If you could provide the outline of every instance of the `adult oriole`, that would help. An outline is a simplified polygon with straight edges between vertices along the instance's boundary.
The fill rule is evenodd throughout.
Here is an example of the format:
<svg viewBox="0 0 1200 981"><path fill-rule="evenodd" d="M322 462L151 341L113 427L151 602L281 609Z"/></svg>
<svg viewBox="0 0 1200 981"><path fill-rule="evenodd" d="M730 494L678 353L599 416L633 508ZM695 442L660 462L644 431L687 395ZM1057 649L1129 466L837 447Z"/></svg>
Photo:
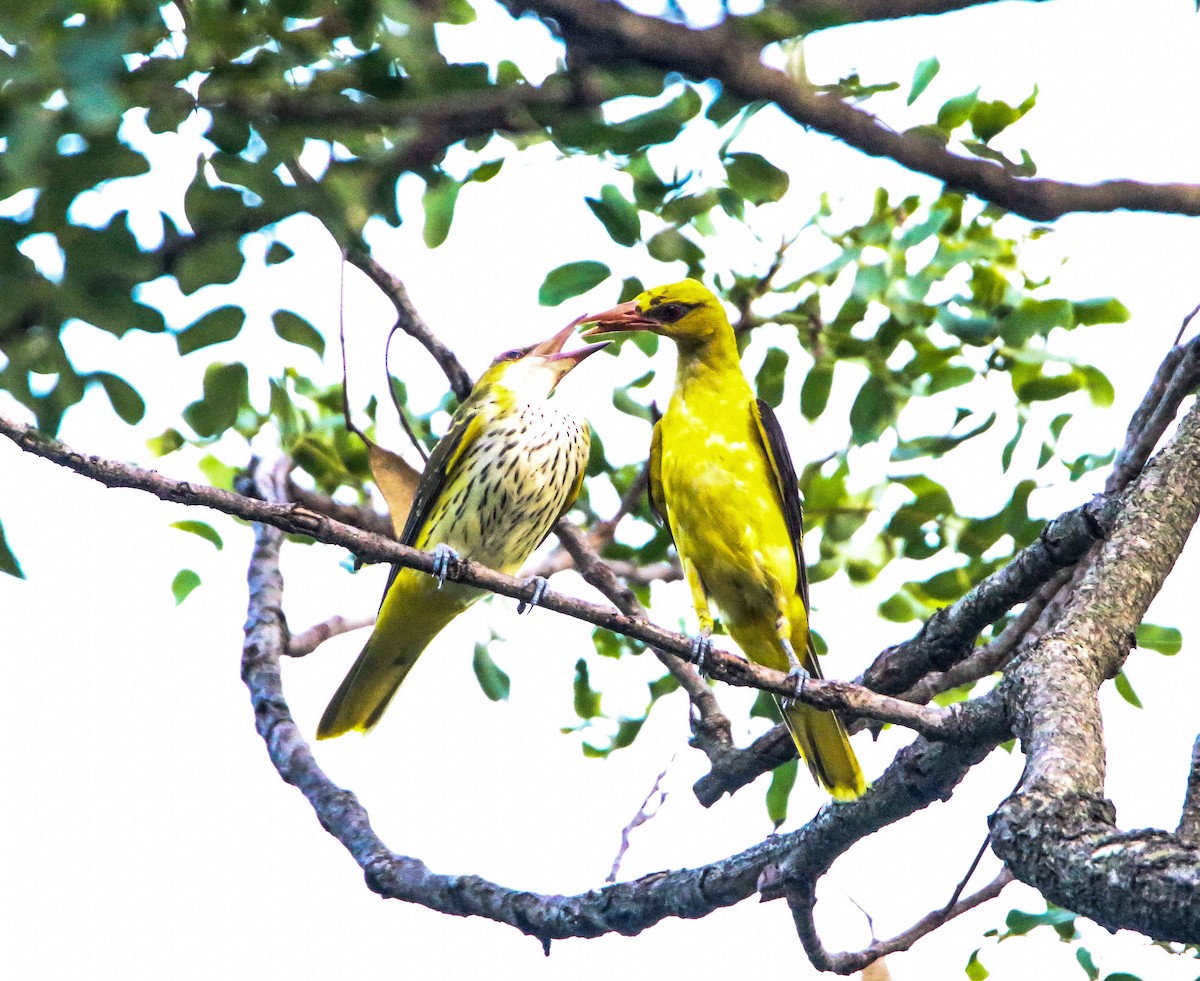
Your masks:
<svg viewBox="0 0 1200 981"><path fill-rule="evenodd" d="M782 671L821 677L808 627L808 588L802 548L803 524L796 476L779 423L769 405L756 398L741 369L734 333L719 300L699 282L688 280L643 292L633 300L582 321L592 324L585 336L648 330L673 340L678 352L676 383L668 408L654 429L649 460L650 503L670 527L701 628L696 652L702 655L714 626L708 602L714 601L732 638L752 661ZM816 779L838 799L850 799L864 792L865 782L843 726L835 714L787 701L781 707L795 745Z"/></svg>

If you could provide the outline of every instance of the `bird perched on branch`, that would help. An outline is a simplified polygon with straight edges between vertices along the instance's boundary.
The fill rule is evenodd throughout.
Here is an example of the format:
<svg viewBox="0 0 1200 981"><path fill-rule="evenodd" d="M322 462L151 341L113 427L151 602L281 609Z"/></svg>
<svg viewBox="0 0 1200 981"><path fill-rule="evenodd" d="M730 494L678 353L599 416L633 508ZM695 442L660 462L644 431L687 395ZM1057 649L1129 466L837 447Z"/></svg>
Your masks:
<svg viewBox="0 0 1200 981"><path fill-rule="evenodd" d="M808 587L802 549L802 515L796 475L779 423L769 405L756 398L741 369L734 332L718 299L698 281L686 281L649 290L604 313L583 318L587 337L623 332L649 331L673 340L678 352L676 383L668 408L654 429L648 466L651 504L672 533L701 627L694 650L701 663L714 627L709 602L714 601L732 638L753 662L803 678L821 674L809 632ZM854 798L865 790L865 780L838 716L801 703L786 702L780 707L798 750L816 779L838 799Z"/></svg>
<svg viewBox="0 0 1200 981"><path fill-rule="evenodd" d="M547 403L556 385L568 372L606 343L594 344L569 353L561 350L577 325L577 321L542 343L501 354L484 373L454 415L449 430L436 445L421 477L399 541L416 548L434 551L438 561L434 576L409 568L393 567L371 637L326 709L316 730L319 739L372 729L424 649L440 631L481 596L485 591L445 580L451 562L464 557L513 576L578 496L588 458L590 437L588 425ZM545 588L545 580L536 580L529 605L535 605Z"/></svg>

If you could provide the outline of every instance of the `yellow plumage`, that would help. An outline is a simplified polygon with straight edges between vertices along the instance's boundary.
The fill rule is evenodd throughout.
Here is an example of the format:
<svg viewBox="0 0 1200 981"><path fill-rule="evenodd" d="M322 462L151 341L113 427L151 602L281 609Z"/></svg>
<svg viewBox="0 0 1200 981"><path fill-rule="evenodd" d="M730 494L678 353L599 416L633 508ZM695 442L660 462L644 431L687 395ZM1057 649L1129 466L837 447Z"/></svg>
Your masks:
<svg viewBox="0 0 1200 981"><path fill-rule="evenodd" d="M547 400L558 380L602 344L565 354L560 350L574 328L573 324L541 344L501 355L480 379L453 418L450 429L435 447L420 481L400 541L426 551L442 544L461 556L511 575L516 573L578 495L588 458L589 432L586 424L555 408ZM317 733L319 739L372 729L424 649L447 624L484 594L481 590L451 582L443 584L427 573L395 566L383 597L374 631L322 716Z"/></svg>
<svg viewBox="0 0 1200 981"><path fill-rule="evenodd" d="M644 292L630 302L591 318L590 335L646 329L674 340L678 350L676 385L668 407L655 429L649 466L651 501L671 530L705 638L714 626L708 603L714 601L731 636L753 662L788 672L794 656L813 677L822 676L809 636L807 583L802 553L802 521L796 476L779 426L770 407L756 398L741 369L733 331L718 299L698 282L689 280ZM861 795L866 783L838 716L803 704L784 704L783 714L798 750L817 780L839 799Z"/></svg>

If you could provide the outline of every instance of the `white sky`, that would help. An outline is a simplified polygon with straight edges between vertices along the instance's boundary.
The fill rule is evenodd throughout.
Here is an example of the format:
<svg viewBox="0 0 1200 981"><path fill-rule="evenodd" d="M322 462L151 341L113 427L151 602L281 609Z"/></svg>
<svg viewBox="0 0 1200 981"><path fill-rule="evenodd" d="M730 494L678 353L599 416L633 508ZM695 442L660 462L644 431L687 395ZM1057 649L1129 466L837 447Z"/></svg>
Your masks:
<svg viewBox="0 0 1200 981"><path fill-rule="evenodd" d="M676 971L698 979L779 971L812 978L783 903L745 903L697 922L668 921L638 937L555 943L551 958L512 929L376 899L347 855L268 766L238 674L249 530L128 491L110 491L0 445L0 516L29 579L0 578L0 610L7 625L0 703L10 734L0 754L10 787L0 837L0 899L8 928L0 960L11 977L400 977L595 978ZM542 611L521 619L502 601L464 616L436 640L374 735L320 744L317 758L335 780L359 793L385 843L444 872L476 873L527 890L572 893L602 884L623 827L664 767L670 795L658 818L636 832L621 875L706 863L757 842L769 831L759 784L705 812L689 793L703 763L686 745L685 705L677 694L658 707L636 744L604 763L583 760L569 726L572 665L591 646L584 627ZM827 32L807 44L808 73L824 82L858 69L866 81L909 80L918 61L937 53L944 68L908 117L899 98L874 108L896 127L930 117L943 100L983 84L983 96L1018 102L1039 84L1040 102L1003 147L1029 147L1045 177L1194 180L1197 17L1189 0L1138 5L1065 0L1054 4L997 4L945 17ZM606 258L618 274L665 282L681 272L611 246L581 200L609 178L591 161L554 162L544 151L510 163L490 185L465 190L449 242L431 254L421 244L414 183L401 193L410 222L373 240L382 261L405 279L422 313L476 374L496 350L547 335L576 313L610 303L613 285L551 311L536 307L536 290L547 267L576 258ZM1197 296L1194 273L1200 225L1178 217L1120 215L1065 217L1038 248L1055 274L1054 296L1118 295L1134 313L1129 325L1082 330L1064 345L1103 366L1117 386L1117 406L1094 413L1081 402L1068 434L1083 448L1103 450L1119 441L1130 412ZM995 753L953 798L861 844L824 879L819 916L830 949L859 948L869 935L850 898L870 912L879 936L890 936L945 900L985 834L985 818L1017 779L1021 758ZM1122 828L1176 825L1194 729L1196 548L1190 549L1148 619L1183 628L1185 648L1174 660L1137 651L1126 669L1146 707L1139 713L1105 690L1112 795ZM1033 891L1014 885L998 900L888 961L897 980L957 976L975 945L994 976L1082 977L1071 948L1049 937L983 942L1009 908L1041 909ZM821 189L863 212L876 185L928 193L934 183L811 134L777 139L769 155L791 173L790 214L807 217ZM287 613L294 630L332 615L372 612L383 584L382 568L347 576L337 549L291 546L284 553ZM830 581L814 592L831 674L853 677L883 647L913 632L872 616L879 598ZM234 355L217 349L173 361L165 338L86 339L82 333L68 340L80 368L114 367L145 391L194 392L207 361ZM306 251L258 280L263 313L300 297L331 341L336 327L335 251L298 222L288 240ZM78 450L151 464L141 442L173 421L161 413L129 431L94 392L68 416L61 436ZM284 668L290 704L308 732L365 637L357 633ZM1168 957L1137 936L1088 929L1087 942L1101 969L1177 981L1197 975L1194 960ZM391 318L387 304L351 276L351 383L379 387L378 349ZM509 703L489 704L470 675L471 648L489 621L510 641L493 651L514 682ZM563 385L561 397L589 411L636 368L627 356L594 359ZM236 353L267 373L286 361L334 379L338 365L282 343L259 321L260 345ZM654 664L598 663L593 678L609 705L635 708ZM869 777L879 773L907 736L889 731L877 746L855 737ZM654 618L667 627L690 615L680 586L655 590ZM213 521L226 540L223 552L166 526L185 517ZM1048 516L1082 501L1094 485L1065 485L1034 498ZM405 378L430 380L414 397L435 399L441 380L412 352L393 362ZM168 586L181 565L197 569L205 583L176 610ZM824 432L790 432L794 454L841 438L833 420ZM806 783L792 797L790 829L824 802ZM959 475L963 509L985 514L992 501ZM192 477L187 458L160 460L163 472ZM590 596L575 576L561 575L554 588ZM718 690L734 717L747 693ZM195 147L177 140L181 160Z"/></svg>

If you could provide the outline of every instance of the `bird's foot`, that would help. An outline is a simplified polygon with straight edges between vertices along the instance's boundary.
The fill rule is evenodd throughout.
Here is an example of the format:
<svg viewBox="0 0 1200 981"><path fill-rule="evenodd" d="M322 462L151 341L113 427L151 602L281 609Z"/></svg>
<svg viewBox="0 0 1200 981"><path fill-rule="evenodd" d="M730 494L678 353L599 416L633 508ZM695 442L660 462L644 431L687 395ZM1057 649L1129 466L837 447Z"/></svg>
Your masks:
<svg viewBox="0 0 1200 981"><path fill-rule="evenodd" d="M548 582L546 578L539 576L535 576L523 582L523 586L532 586L532 591L528 599L522 599L519 603L517 609L518 614L526 613L540 604L548 587Z"/></svg>
<svg viewBox="0 0 1200 981"><path fill-rule="evenodd" d="M694 664L698 672L704 675L704 667L706 659L712 652L713 648L711 637L708 633L703 632L692 639L691 652L691 660Z"/></svg>
<svg viewBox="0 0 1200 981"><path fill-rule="evenodd" d="M438 543L433 550L434 562L432 573L437 580L437 588L441 589L449 572L451 563L460 561L460 555L451 547L443 543Z"/></svg>
<svg viewBox="0 0 1200 981"><path fill-rule="evenodd" d="M787 657L789 666L788 677L793 687L795 694L789 701L799 700L807 681L811 676L800 662L790 641L785 638L781 638L781 644Z"/></svg>

